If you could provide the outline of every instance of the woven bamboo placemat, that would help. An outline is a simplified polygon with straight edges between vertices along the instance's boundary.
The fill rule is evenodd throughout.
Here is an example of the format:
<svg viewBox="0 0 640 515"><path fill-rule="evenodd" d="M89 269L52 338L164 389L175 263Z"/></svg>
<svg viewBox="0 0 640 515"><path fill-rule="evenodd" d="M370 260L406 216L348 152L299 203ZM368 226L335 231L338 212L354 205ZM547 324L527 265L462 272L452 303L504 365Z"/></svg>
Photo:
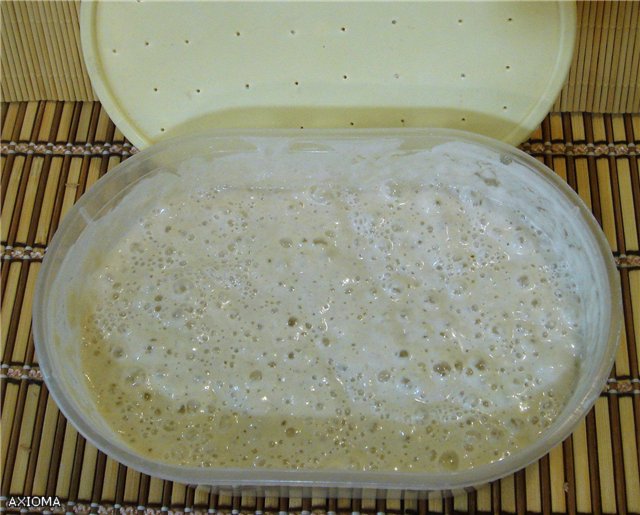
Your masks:
<svg viewBox="0 0 640 515"><path fill-rule="evenodd" d="M304 514L383 513L640 513L640 386L638 340L640 333L640 175L638 163L640 115L550 114L522 148L552 168L580 194L604 229L618 264L622 285L625 319L623 336L611 378L595 406L570 438L536 463L511 476L457 498L428 499L418 493L357 492L354 499L348 490L253 489L217 490L190 487L150 477L119 464L90 445L67 422L49 396L40 375L30 327L34 285L48 242L71 205L101 176L136 151L110 121L98 102L34 102L2 104L2 129L1 326L2 343L1 488L3 512L20 513L7 505L12 495L60 496L63 511L87 513L123 512L296 513Z"/></svg>

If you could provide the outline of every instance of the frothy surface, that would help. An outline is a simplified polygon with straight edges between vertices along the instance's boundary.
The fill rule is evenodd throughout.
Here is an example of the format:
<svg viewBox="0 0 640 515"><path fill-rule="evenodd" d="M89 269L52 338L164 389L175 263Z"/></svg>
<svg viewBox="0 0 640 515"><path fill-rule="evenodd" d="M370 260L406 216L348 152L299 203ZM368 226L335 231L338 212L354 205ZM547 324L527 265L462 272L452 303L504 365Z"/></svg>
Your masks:
<svg viewBox="0 0 640 515"><path fill-rule="evenodd" d="M274 170L249 173L255 157L228 156L211 162L194 161L173 172L161 172L135 186L123 200L82 236L67 266L80 271L65 289L70 330L82 341L82 361L90 389L108 423L131 447L152 458L185 465L234 467L339 468L430 471L460 469L497 460L534 441L562 409L577 377L579 294L566 256L570 243L544 230L543 214L525 202L515 202L504 180L514 172L471 147L452 144L421 152L377 158L343 149L343 158L356 172L315 181L295 174L307 155L261 156ZM225 180L212 170L230 165L240 173ZM91 237L103 240L99 252L88 243Z"/></svg>

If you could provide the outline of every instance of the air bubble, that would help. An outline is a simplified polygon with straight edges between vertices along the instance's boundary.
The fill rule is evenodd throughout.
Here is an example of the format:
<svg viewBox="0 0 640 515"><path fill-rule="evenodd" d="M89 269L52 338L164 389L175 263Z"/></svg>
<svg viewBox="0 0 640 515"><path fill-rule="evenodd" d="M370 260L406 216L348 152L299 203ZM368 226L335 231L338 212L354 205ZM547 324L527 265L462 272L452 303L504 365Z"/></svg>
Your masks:
<svg viewBox="0 0 640 515"><path fill-rule="evenodd" d="M389 381L391 377L391 373L387 370L381 370L383 371L379 372L377 377L379 381L384 383Z"/></svg>
<svg viewBox="0 0 640 515"><path fill-rule="evenodd" d="M439 362L433 366L433 370L438 374L443 377L448 375L451 371L451 367L449 363L447 362Z"/></svg>
<svg viewBox="0 0 640 515"><path fill-rule="evenodd" d="M439 463L444 469L449 470L458 470L459 460L458 454L454 451L445 451L440 455L439 459Z"/></svg>

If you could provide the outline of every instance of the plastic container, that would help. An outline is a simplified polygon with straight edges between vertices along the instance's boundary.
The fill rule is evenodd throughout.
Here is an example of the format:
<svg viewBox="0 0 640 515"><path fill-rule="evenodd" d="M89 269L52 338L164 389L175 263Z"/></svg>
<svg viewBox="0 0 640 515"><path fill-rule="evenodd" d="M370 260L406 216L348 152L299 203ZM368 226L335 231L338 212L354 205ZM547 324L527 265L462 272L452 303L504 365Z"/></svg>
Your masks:
<svg viewBox="0 0 640 515"><path fill-rule="evenodd" d="M338 486L343 487L436 490L451 490L484 483L509 474L538 459L567 436L595 402L610 372L619 340L621 324L621 296L618 276L608 243L593 216L576 194L550 170L532 157L506 144L474 134L444 129L402 129L398 130L251 131L215 131L182 137L160 143L130 158L97 182L68 213L48 249L38 280L35 299L33 328L36 349L42 373L51 394L65 416L91 443L118 461L150 475L185 483L208 485ZM264 146L275 145L290 152L304 153L310 162L325 154L336 151L334 143L347 141L364 153L392 147L396 153L428 149L446 142L463 141L483 148L483 157L526 174L533 190L522 192L522 201L556 206L560 214L551 222L559 233L575 239L583 250L574 257L588 271L580 293L588 301L583 303L583 330L585 335L579 379L562 413L535 443L516 452L500 461L466 470L444 473L359 472L336 470L305 470L190 468L156 462L133 452L113 434L89 397L79 359L78 342L61 340L59 330L67 321L53 317L57 294L55 283L69 249L89 223L108 211L124 197L131 186L145 176L175 167L187 159L198 158L211 159L232 153L256 153L256 141Z"/></svg>
<svg viewBox="0 0 640 515"><path fill-rule="evenodd" d="M546 116L564 84L572 62L576 31L575 2L196 2L186 8L179 2L92 1L82 3L81 20L82 51L92 86L111 119L133 144L142 148L166 138L210 128L337 128L442 127L479 133L514 144L522 142Z"/></svg>

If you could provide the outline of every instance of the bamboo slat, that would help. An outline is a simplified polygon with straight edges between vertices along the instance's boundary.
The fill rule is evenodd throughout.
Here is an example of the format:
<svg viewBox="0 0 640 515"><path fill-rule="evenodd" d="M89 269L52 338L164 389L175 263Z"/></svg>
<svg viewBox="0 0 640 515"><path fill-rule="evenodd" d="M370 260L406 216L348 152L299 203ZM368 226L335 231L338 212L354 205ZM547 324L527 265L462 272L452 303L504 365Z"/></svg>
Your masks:
<svg viewBox="0 0 640 515"><path fill-rule="evenodd" d="M32 495L46 495L47 491L47 480L51 462L56 425L58 418L59 412L55 403L48 395L46 399L46 404L43 409L44 413L40 415L43 421L40 441L31 443L35 453L36 457L36 468L34 472L34 481L32 491Z"/></svg>
<svg viewBox="0 0 640 515"><path fill-rule="evenodd" d="M0 90L4 101L54 100L84 101L96 100L82 58L78 17L80 0L59 0L55 2L34 2L27 0L6 0L0 3L0 11L4 28L2 32L2 77ZM574 59L565 84L554 106L554 111L576 111L621 113L636 113L640 111L640 4L636 2L597 2L581 1L577 3L578 29Z"/></svg>
<svg viewBox="0 0 640 515"><path fill-rule="evenodd" d="M98 103L37 102L2 104L2 174L3 196L1 242L2 303L0 309L2 407L0 443L3 495L59 495L69 511L90 512L146 509L150 513L167 510L254 514L287 512L304 514L381 513L621 513L640 514L640 365L636 341L640 331L640 182L637 147L640 130L640 115L557 113L549 115L522 148L551 167L580 194L604 228L618 264L623 294L624 332L610 383L588 416L565 442L523 471L454 499L426 498L424 493L363 491L354 499L349 489L224 489L196 488L152 478L121 465L94 448L68 424L49 396L39 373L30 326L33 289L45 249L65 213L97 179L135 151L114 126Z"/></svg>

